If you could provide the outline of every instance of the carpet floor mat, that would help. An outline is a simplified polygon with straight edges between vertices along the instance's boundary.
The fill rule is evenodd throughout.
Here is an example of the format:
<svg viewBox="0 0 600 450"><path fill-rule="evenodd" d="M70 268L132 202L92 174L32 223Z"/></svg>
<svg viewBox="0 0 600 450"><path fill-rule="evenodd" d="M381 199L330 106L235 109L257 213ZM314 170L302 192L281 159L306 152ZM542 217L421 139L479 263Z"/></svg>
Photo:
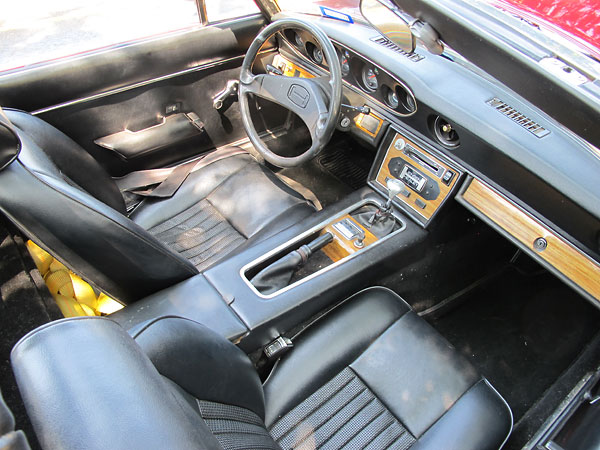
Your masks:
<svg viewBox="0 0 600 450"><path fill-rule="evenodd" d="M335 135L331 143L314 159L300 166L281 170L278 173L301 184L314 193L322 205L326 206L338 201L355 190L365 186L370 168L375 158L374 151L363 147L345 136Z"/></svg>
<svg viewBox="0 0 600 450"><path fill-rule="evenodd" d="M39 448L32 428L23 405L13 374L10 362L10 353L13 347L19 339L30 331L46 323L63 317L54 301L28 253L22 238L12 225L7 223L5 218L0 217L0 372L0 388L7 404L14 414L17 428L23 430L27 436L32 448Z"/></svg>
<svg viewBox="0 0 600 450"><path fill-rule="evenodd" d="M443 335L475 365L504 397L512 409L516 423L573 362L597 333L600 313L595 307L549 273L534 275L523 275L510 266L502 274L465 295L459 305L441 317L428 319L437 330Z"/></svg>

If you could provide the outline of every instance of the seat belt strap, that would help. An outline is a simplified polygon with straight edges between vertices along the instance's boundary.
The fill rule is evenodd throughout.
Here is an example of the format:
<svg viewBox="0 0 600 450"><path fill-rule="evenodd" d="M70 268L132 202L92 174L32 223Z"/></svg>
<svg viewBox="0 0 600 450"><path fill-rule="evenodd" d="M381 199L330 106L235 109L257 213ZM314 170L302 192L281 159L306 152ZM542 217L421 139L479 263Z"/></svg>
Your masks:
<svg viewBox="0 0 600 450"><path fill-rule="evenodd" d="M220 151L213 152L197 160L191 161L172 168L152 169L133 172L120 178L114 180L122 193L127 192L145 197L152 197L165 198L172 197L187 178L191 172L198 170L215 162L235 155L248 153L239 147L233 147Z"/></svg>
<svg viewBox="0 0 600 450"><path fill-rule="evenodd" d="M129 189L129 192L146 197L152 197L167 198L173 196L194 168L199 161L195 160L190 162L182 164L174 168L163 181L154 188L146 189Z"/></svg>

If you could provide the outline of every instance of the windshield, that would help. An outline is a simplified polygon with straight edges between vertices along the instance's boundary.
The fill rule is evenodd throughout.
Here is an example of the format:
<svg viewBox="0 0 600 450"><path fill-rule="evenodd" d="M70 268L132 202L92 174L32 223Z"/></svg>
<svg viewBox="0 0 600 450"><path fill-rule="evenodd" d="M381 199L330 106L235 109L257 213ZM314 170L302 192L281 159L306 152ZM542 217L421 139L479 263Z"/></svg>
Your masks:
<svg viewBox="0 0 600 450"><path fill-rule="evenodd" d="M278 5L282 11L288 11L299 12L309 14L321 14L321 7L333 9L358 18L362 18L359 7L361 0L304 0L300 1L296 0L277 0Z"/></svg>
<svg viewBox="0 0 600 450"><path fill-rule="evenodd" d="M588 48L600 49L600 0L482 0L481 3L488 4L513 16L518 16L535 27L550 24L551 28L546 32L559 32L564 35L568 35L579 43L584 42ZM321 7L333 9L348 14L357 19L362 19L359 6L361 0L276 0L282 11L289 11L321 15ZM402 5L402 0L395 0L398 5Z"/></svg>

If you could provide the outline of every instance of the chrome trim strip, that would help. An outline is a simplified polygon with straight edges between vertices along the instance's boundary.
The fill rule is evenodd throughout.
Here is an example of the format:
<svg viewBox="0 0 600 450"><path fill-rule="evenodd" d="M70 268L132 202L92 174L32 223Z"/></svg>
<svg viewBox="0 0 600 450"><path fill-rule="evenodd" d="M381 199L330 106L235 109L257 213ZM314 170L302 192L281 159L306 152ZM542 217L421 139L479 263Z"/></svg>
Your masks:
<svg viewBox="0 0 600 450"><path fill-rule="evenodd" d="M308 236L322 229L329 224L352 211L369 204L379 207L383 206L380 201L373 199L364 199L359 202L345 209L334 216L327 219L292 239L282 244L258 258L245 265L240 269L239 274L242 279L249 288L259 297L265 299L271 299L330 270L359 255L366 250L379 244L398 234L406 229L406 223L399 215L393 212L394 217L401 224L399 229L350 255L308 276L297 281L274 293L267 295L261 294L250 282L245 275L247 271L273 256L284 249L304 239Z"/></svg>
<svg viewBox="0 0 600 450"><path fill-rule="evenodd" d="M514 426L514 418L512 410L509 404L504 398L490 382L487 378L483 378L483 380L488 386L490 388L494 391L506 406L510 414L510 418L511 422L509 430L504 440L498 449L502 449L508 440L512 433Z"/></svg>
<svg viewBox="0 0 600 450"><path fill-rule="evenodd" d="M65 102L31 112L32 115L36 115L51 111L65 107L83 103L112 95L117 94L155 83L191 73L208 69L229 63L238 60L243 60L244 55L237 56L210 62L177 72L165 75L107 91L97 94ZM273 48L261 51L258 55L263 55L277 50Z"/></svg>

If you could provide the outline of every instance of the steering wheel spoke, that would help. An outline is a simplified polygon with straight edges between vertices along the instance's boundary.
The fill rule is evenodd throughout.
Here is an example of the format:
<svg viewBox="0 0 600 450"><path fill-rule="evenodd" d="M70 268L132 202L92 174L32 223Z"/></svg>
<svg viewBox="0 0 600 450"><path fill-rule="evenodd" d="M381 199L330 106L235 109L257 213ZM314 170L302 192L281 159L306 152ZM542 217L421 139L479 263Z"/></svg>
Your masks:
<svg viewBox="0 0 600 450"><path fill-rule="evenodd" d="M239 95L243 124L250 139L257 151L263 155L266 160L279 167L291 167L309 160L317 155L328 142L335 128L340 109L342 85L340 64L335 49L327 36L315 25L296 19L282 19L271 24L260 33L250 47L241 68ZM250 70L261 46L265 42L274 34L287 28L299 28L311 32L322 48L326 59L330 62L330 77L301 78L267 74L253 75ZM295 113L307 126L312 140L311 147L304 153L295 157L284 157L271 152L260 139L251 119L248 104L249 94L274 102Z"/></svg>
<svg viewBox="0 0 600 450"><path fill-rule="evenodd" d="M316 83L309 79L295 78L275 75L261 74L259 75L254 75L248 84L243 84L242 90L246 92L271 101L276 103L297 114L305 123L310 128L317 125L323 115L328 115L328 111L326 102L325 95Z"/></svg>

